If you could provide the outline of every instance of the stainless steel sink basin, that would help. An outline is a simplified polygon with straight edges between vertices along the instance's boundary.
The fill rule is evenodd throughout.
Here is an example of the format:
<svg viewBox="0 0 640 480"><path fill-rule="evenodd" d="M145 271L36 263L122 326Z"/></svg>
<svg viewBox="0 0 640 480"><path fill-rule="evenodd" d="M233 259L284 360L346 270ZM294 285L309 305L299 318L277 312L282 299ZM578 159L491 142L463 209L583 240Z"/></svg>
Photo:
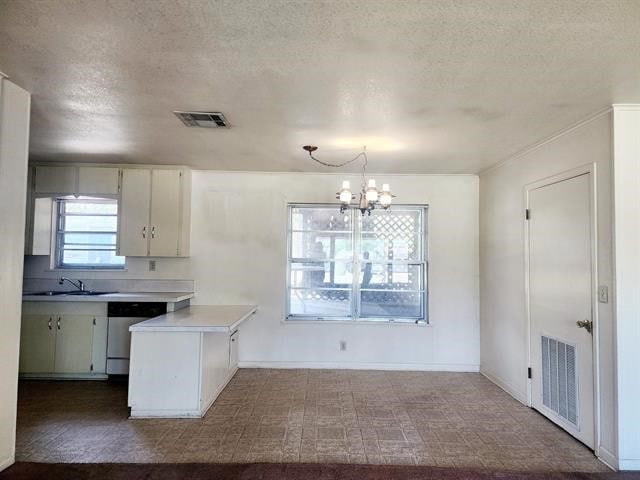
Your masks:
<svg viewBox="0 0 640 480"><path fill-rule="evenodd" d="M117 293L112 291L99 291L83 290L85 291L78 290L73 291L48 291L42 292L28 293L25 295L44 296L55 296L64 295L87 296L95 296L108 294Z"/></svg>
<svg viewBox="0 0 640 480"><path fill-rule="evenodd" d="M60 295L68 293L64 291L46 291L44 292L39 292L27 293L24 295L35 296L53 296Z"/></svg>
<svg viewBox="0 0 640 480"><path fill-rule="evenodd" d="M119 292L111 291L102 291L82 290L84 291L79 290L77 291L64 292L68 295L78 295L85 296L85 295L92 296L103 295L117 293Z"/></svg>

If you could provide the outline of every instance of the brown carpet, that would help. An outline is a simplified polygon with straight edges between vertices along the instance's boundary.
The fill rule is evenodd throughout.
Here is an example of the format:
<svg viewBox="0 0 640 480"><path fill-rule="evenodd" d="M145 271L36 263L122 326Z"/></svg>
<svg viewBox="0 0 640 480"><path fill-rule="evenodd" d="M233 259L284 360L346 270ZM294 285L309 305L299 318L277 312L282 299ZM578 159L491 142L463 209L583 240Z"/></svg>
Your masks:
<svg viewBox="0 0 640 480"><path fill-rule="evenodd" d="M57 464L18 462L0 474L0 480L28 480L34 479L53 480L94 480L98 479L121 480L203 480L208 479L255 480L462 480L520 479L525 480L607 480L611 479L628 480L640 480L640 472L613 473L527 472L518 472L483 470L472 470L418 466L396 466L329 464L269 464L265 463L245 464Z"/></svg>

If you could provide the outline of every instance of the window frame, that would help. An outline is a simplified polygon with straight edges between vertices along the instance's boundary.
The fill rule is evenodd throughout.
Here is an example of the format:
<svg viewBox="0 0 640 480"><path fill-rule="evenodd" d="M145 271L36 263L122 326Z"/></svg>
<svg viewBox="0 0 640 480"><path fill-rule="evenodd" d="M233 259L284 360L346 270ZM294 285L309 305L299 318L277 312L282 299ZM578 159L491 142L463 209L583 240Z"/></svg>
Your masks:
<svg viewBox="0 0 640 480"><path fill-rule="evenodd" d="M71 265L63 263L64 247L64 243L63 238L65 233L72 233L107 234L116 236L116 247L119 222L119 214L120 202L114 198L80 197L76 198L60 197L53 199L55 203L55 216L53 264L54 269L59 270L95 270L122 271L126 269L126 256L123 264L113 265L106 264L98 265L85 264ZM116 216L116 231L94 232L92 231L68 232L62 229L63 217L70 216L84 216L82 215L71 215L62 212L63 204L68 202L75 203L115 203L117 207L115 215L109 214L83 215L86 216ZM97 251L111 251L111 249L94 249ZM117 254L117 246L115 251Z"/></svg>
<svg viewBox="0 0 640 480"><path fill-rule="evenodd" d="M420 318L410 317L383 317L359 316L361 309L361 292L359 274L352 279L350 291L350 316L325 316L314 314L291 314L291 263L303 260L309 261L309 259L292 258L292 213L295 208L326 208L339 210L340 205L329 203L287 203L286 250L285 263L286 267L285 294L285 321L302 323L315 321L333 323L337 322L348 323L371 323L380 324L397 323L423 325L429 325L429 237L428 232L429 204L396 204L390 208L400 210L404 208L420 210L422 222L420 236L421 260L411 261L404 261L370 262L374 264L384 263L391 264L419 265L423 266L421 279L422 289L418 291L422 294L421 310L422 314ZM363 264L360 258L360 251L362 235L361 213L357 207L352 206L347 209L357 221L354 221L351 228L353 253L352 258L353 272L360 272ZM327 257L326 261L336 261ZM331 288L331 290L342 290L339 288Z"/></svg>

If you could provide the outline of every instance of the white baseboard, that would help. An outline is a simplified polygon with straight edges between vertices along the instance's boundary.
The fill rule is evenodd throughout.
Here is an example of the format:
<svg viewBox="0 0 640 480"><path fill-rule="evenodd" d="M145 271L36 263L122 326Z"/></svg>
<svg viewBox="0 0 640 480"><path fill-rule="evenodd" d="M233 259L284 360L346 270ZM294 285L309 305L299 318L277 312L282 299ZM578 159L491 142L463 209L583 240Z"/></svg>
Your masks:
<svg viewBox="0 0 640 480"><path fill-rule="evenodd" d="M339 369L372 370L407 371L438 371L461 372L479 372L479 365L465 364L435 364L379 363L355 362L304 362L254 361L240 361L238 367L243 368L289 369Z"/></svg>
<svg viewBox="0 0 640 480"><path fill-rule="evenodd" d="M522 403L528 407L528 403L527 394L519 391L511 385L485 370L480 369L480 373L493 383L502 389L514 398Z"/></svg>
<svg viewBox="0 0 640 480"><path fill-rule="evenodd" d="M636 471L640 470L640 459L620 459L618 462L618 466L620 471Z"/></svg>
<svg viewBox="0 0 640 480"><path fill-rule="evenodd" d="M0 462L0 472L4 470L9 467L15 463L15 456L11 456L11 457L5 459L1 461Z"/></svg>
<svg viewBox="0 0 640 480"><path fill-rule="evenodd" d="M618 469L618 460L616 456L604 447L600 446L597 452L598 459L615 471Z"/></svg>

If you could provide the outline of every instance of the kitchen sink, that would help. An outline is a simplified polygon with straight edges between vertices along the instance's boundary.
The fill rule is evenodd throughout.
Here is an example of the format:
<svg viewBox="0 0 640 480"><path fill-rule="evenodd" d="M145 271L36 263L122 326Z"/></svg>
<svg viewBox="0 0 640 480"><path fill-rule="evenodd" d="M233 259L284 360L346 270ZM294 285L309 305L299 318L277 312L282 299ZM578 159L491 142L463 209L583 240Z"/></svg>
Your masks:
<svg viewBox="0 0 640 480"><path fill-rule="evenodd" d="M111 294L117 293L119 292L111 291L96 291L88 290L80 291L82 290L78 290L76 291L64 292L68 295L83 295L93 296Z"/></svg>
<svg viewBox="0 0 640 480"><path fill-rule="evenodd" d="M99 291L83 290L85 291L77 290L73 291L49 291L30 293L24 295L45 296L73 295L80 296L95 296L108 294L117 293L112 291Z"/></svg>

